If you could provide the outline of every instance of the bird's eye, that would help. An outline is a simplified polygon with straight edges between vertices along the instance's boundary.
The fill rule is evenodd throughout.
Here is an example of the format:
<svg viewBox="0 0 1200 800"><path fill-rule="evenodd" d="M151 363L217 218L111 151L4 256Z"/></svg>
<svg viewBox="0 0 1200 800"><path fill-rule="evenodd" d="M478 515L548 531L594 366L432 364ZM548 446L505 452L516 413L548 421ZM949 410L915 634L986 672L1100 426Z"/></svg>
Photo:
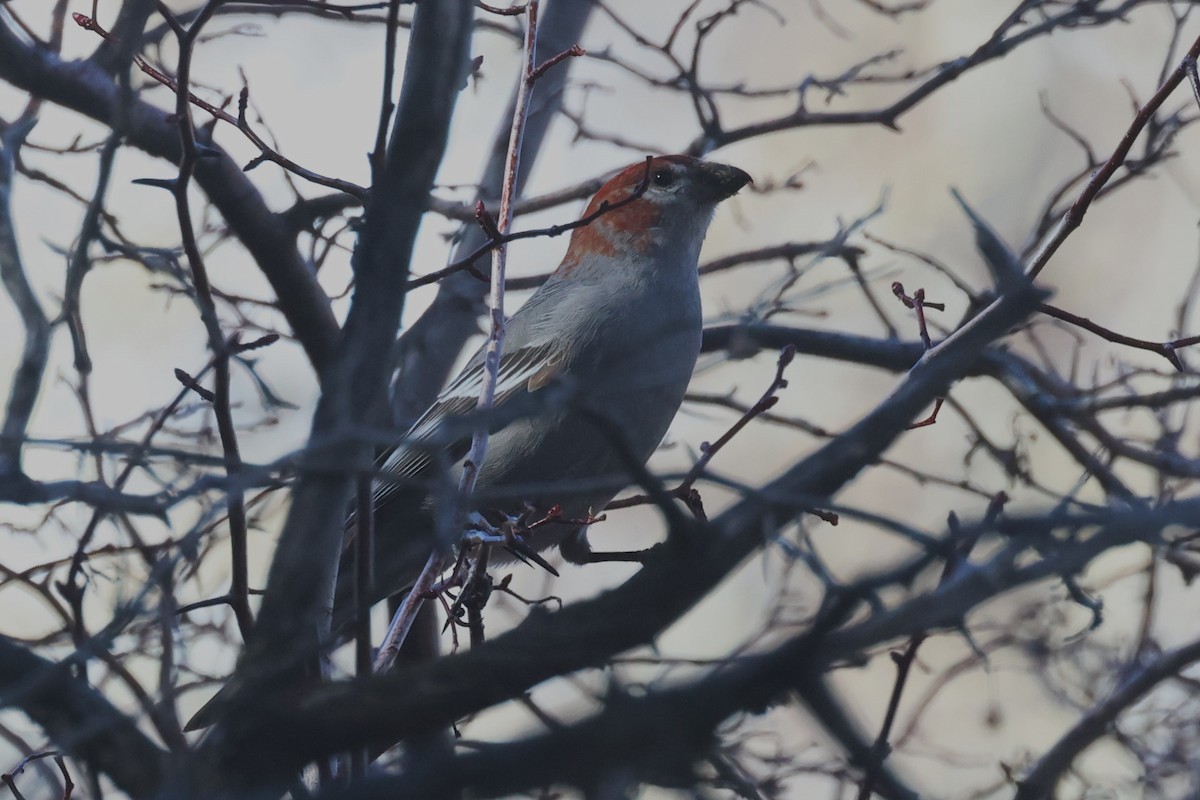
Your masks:
<svg viewBox="0 0 1200 800"><path fill-rule="evenodd" d="M654 172L651 179L654 185L662 187L669 186L675 181L676 177L673 171L666 169L661 169Z"/></svg>

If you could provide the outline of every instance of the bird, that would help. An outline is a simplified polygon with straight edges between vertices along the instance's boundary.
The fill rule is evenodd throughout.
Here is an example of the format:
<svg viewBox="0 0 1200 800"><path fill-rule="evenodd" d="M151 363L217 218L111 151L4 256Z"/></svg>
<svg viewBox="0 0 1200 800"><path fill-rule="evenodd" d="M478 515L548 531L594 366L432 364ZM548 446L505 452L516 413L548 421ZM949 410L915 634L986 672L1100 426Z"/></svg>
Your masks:
<svg viewBox="0 0 1200 800"><path fill-rule="evenodd" d="M486 518L549 519L496 558L527 557L544 564L535 554L559 545L569 560L583 560L590 551L585 536L587 525L630 482L629 459L643 466L662 441L683 400L701 348L702 320L698 267L700 249L717 206L752 180L742 169L685 155L662 155L630 165L611 177L589 201L559 266L507 322L497 379L487 453L476 480L474 510ZM373 602L407 589L439 541L433 536L438 498L453 498L470 443L470 430L459 424L457 438L446 442L447 427L476 411L484 374L484 348L480 349L396 444L378 458L372 491L375 533ZM334 630L347 623L353 608L355 522L351 513L334 599Z"/></svg>
<svg viewBox="0 0 1200 800"><path fill-rule="evenodd" d="M717 206L752 180L739 168L683 155L653 156L617 172L592 198L572 233L567 252L556 270L507 321L496 386L486 459L480 466L472 499L473 511L481 519L557 519L536 527L496 558L531 558L545 563L535 554L557 546L577 561L590 552L584 538L587 525L629 482L631 461L643 466L660 444L681 405L701 348L702 322L698 267L700 249ZM436 539L438 501L454 500L472 434L468 421L476 413L484 371L484 351L481 347L407 432L377 459L372 489L375 555L371 604L408 589L435 548L453 545ZM343 640L355 616L355 514L348 512L331 618L331 642ZM197 730L211 725L234 691L228 684L191 718L184 730Z"/></svg>

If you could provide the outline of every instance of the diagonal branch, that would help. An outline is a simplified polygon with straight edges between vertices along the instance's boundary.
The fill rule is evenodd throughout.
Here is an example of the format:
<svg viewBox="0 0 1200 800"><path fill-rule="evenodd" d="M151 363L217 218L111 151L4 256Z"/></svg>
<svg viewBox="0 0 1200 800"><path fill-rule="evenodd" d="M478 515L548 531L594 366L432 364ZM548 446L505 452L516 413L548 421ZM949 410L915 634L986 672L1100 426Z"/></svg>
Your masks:
<svg viewBox="0 0 1200 800"><path fill-rule="evenodd" d="M1013 288L956 333L924 355L891 395L864 419L754 495L741 501L715 520L701 547L699 536L670 537L667 544L649 555L643 568L618 589L553 614L530 616L519 628L465 654L452 655L430 666L412 668L353 686L344 684L322 687L301 713L276 706L277 730L287 730L285 739L278 742L280 759L308 755L365 741L391 741L449 724L461 715L510 699L546 679L599 664L618 653L649 642L703 598L773 532L792 522L797 497L813 500L833 495L904 433L912 419L955 379L972 371L981 352L1035 310L1044 293L1025 283Z"/></svg>
<svg viewBox="0 0 1200 800"><path fill-rule="evenodd" d="M1025 778L1020 780L1013 800L1044 800L1051 797L1062 774L1070 768L1076 757L1097 740L1105 736L1119 715L1161 682L1177 675L1181 670L1200 659L1200 639L1156 657L1147 663L1135 664L1114 691L1087 712L1038 762Z"/></svg>
<svg viewBox="0 0 1200 800"><path fill-rule="evenodd" d="M11 706L19 708L45 731L58 747L104 773L123 791L136 800L156 796L166 768L166 754L139 730L136 723L113 706L96 690L74 678L67 665L53 663L31 653L8 638L0 636L0 708Z"/></svg>

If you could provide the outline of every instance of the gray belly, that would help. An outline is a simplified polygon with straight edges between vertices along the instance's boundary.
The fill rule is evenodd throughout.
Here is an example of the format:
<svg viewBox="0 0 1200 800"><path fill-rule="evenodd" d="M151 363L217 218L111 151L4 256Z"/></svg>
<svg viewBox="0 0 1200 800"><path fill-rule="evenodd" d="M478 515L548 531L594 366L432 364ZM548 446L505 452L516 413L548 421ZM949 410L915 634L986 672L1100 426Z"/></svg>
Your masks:
<svg viewBox="0 0 1200 800"><path fill-rule="evenodd" d="M558 504L569 517L582 517L590 511L597 513L631 480L630 459L642 466L660 444L680 406L699 352L700 323L682 325L677 322L646 341L628 342L604 361L578 361L564 378L573 389L567 402L552 412L514 422L491 437L488 457L478 483L483 507L528 502L543 510Z"/></svg>

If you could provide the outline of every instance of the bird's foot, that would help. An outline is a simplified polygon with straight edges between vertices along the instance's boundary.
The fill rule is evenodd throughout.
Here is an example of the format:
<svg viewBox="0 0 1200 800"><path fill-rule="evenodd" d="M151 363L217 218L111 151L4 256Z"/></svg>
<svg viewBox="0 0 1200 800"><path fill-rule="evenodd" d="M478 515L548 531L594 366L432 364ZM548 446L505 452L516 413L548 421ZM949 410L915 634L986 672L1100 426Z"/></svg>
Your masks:
<svg viewBox="0 0 1200 800"><path fill-rule="evenodd" d="M469 515L467 531L463 538L463 551L470 545L496 545L502 547L519 560L527 564L536 564L557 577L559 572L531 546L526 539L535 528L525 521L528 511L516 517L506 515L498 525L494 524L483 515L476 512Z"/></svg>
<svg viewBox="0 0 1200 800"><path fill-rule="evenodd" d="M567 562L578 565L611 562L634 563L642 564L655 548L649 548L644 550L599 552L593 551L584 534L581 532L564 540L560 546L560 551Z"/></svg>

